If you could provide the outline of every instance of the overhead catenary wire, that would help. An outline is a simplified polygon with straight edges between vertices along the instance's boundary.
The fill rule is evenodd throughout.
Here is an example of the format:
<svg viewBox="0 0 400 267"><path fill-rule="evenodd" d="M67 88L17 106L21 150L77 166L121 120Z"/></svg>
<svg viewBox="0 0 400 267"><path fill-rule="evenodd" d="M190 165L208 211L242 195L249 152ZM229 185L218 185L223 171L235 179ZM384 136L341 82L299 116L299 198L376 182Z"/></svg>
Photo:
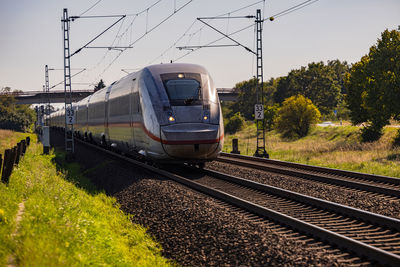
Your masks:
<svg viewBox="0 0 400 267"><path fill-rule="evenodd" d="M91 6L86 10L79 15L80 16L84 15L86 13L92 9L99 4L102 0L98 0L96 3Z"/></svg>
<svg viewBox="0 0 400 267"><path fill-rule="evenodd" d="M263 19L263 22L268 21L273 21L275 18L282 17L312 4L320 0L308 0L289 8L284 10L280 12L268 17ZM215 43L223 39L227 38L232 35L245 30L253 26L254 26L254 22L253 24L243 28L237 31L230 34L227 34L227 37L225 36L222 37L211 42L187 52L187 53L173 60L171 60L171 62L175 62L202 48L206 47ZM259 2L263 2L265 1L261 1Z"/></svg>
<svg viewBox="0 0 400 267"><path fill-rule="evenodd" d="M78 72L71 76L71 78L76 76L85 71L86 71L86 68L82 69L80 69L82 70ZM59 85L64 84L64 80L62 80L62 81L56 84L49 88L50 89L52 89Z"/></svg>
<svg viewBox="0 0 400 267"><path fill-rule="evenodd" d="M127 46L130 48L132 48L135 44L141 40L146 36L152 32L160 26L167 21L176 14L183 9L188 5L194 1L195 0L189 0L180 7L172 12L172 13L162 20L157 24L151 28L139 37L134 41ZM114 58L105 68L96 79L97 79L105 73L117 59L121 56L123 52L125 52L127 48L125 48L117 54Z"/></svg>
<svg viewBox="0 0 400 267"><path fill-rule="evenodd" d="M132 34L133 24L134 23L136 18L142 14L150 10L156 6L156 5L165 0L158 0L146 7L142 10L136 13L133 13L124 15L126 17L133 17L131 22L128 25L124 31L120 35L125 17L121 24L117 33L114 38L113 42L110 46L106 46L107 50L101 58L96 64L89 68L88 67L89 71L92 71L99 67L106 58L109 52L115 49L108 49L113 46L119 35L121 41L123 36L124 36L130 31L132 38ZM86 13L88 11L84 11L80 16L73 17L71 17L75 19L78 18L98 18L115 17L119 17L123 15L111 15L93 16L81 16ZM116 52L117 51L121 51L117 48ZM125 45L124 48L126 47Z"/></svg>
<svg viewBox="0 0 400 267"><path fill-rule="evenodd" d="M284 16L289 14L293 12L308 6L320 0L308 0L299 4L287 9L280 12L269 17L265 19L264 20L268 19L272 17L272 18L276 18Z"/></svg>
<svg viewBox="0 0 400 267"><path fill-rule="evenodd" d="M198 19L194 19L192 23L182 35L178 37L176 41L161 53L161 54L147 64L151 64L153 63L157 60L162 57L170 50L175 47L178 43L180 41L187 35L191 36L190 40L191 39L196 35L196 34L201 33L202 29L207 26L205 25L201 26L198 30L193 33L189 34L188 33L193 26L194 26ZM262 1L257 1L248 5L239 8L222 14L215 16L216 17L222 17L228 15L233 14L248 8L256 5L262 2L265 2L265 0L260 0Z"/></svg>

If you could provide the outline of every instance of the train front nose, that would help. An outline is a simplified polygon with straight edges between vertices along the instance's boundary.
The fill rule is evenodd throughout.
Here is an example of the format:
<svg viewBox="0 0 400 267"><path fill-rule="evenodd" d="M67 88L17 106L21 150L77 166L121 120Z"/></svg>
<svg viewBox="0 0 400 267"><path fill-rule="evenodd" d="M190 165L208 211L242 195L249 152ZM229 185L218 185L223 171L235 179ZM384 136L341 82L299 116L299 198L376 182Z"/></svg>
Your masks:
<svg viewBox="0 0 400 267"><path fill-rule="evenodd" d="M164 151L170 156L179 159L188 159L205 160L215 158L219 150L221 138L218 125L214 125L201 123L179 123L161 127L161 138Z"/></svg>

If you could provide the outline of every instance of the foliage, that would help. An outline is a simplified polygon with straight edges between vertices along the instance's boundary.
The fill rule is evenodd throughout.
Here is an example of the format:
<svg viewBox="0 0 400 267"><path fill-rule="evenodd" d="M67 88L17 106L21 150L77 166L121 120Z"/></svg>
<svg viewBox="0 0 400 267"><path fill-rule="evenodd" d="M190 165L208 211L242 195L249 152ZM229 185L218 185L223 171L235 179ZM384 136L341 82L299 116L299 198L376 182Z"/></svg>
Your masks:
<svg viewBox="0 0 400 267"><path fill-rule="evenodd" d="M279 115L277 118L275 123L277 131L285 138L298 138L306 136L309 132L311 125L316 123L320 120L321 115L319 111L315 106L310 99L308 99L301 95L298 95L287 98L283 103L282 107L278 111Z"/></svg>
<svg viewBox="0 0 400 267"><path fill-rule="evenodd" d="M1 90L0 95L0 129L8 129L18 131L27 131L34 122L36 118L35 111L28 106L30 105L17 105L14 95L17 91L11 92L11 89L8 87L6 87Z"/></svg>
<svg viewBox="0 0 400 267"><path fill-rule="evenodd" d="M267 130L270 131L272 130L274 125L274 120L275 122L278 113L279 105L277 104L273 104L275 105L267 106L264 109L264 119L266 127Z"/></svg>
<svg viewBox="0 0 400 267"><path fill-rule="evenodd" d="M78 174L80 166L65 166L64 173L58 171L52 162L54 155L42 155L42 147L36 143L32 134L32 142L20 164L13 172L8 187L0 182L0 264L5 266L9 255L14 254L19 265L24 266L168 266L168 261L161 257L161 248L146 233L144 228L131 222L131 217L123 213L114 199L101 192L95 191L88 192L67 181L65 173L68 169L69 176L74 176L77 181L85 178ZM17 235L13 236L18 205L24 200L25 209L17 231Z"/></svg>
<svg viewBox="0 0 400 267"><path fill-rule="evenodd" d="M101 79L98 84L94 87L94 92L95 92L105 87L106 87L106 86L103 80Z"/></svg>
<svg viewBox="0 0 400 267"><path fill-rule="evenodd" d="M397 132L397 133L393 141L393 147L400 147L400 128Z"/></svg>
<svg viewBox="0 0 400 267"><path fill-rule="evenodd" d="M308 64L308 67L302 67L296 70L292 70L289 74L279 80L274 97L275 102L282 103L286 98L300 94L308 98L320 109L323 114L330 114L336 107L342 98L342 92L345 92L343 80L346 72L348 71L348 66L346 62L341 63L338 59L333 61L328 61L327 66L322 62Z"/></svg>
<svg viewBox="0 0 400 267"><path fill-rule="evenodd" d="M269 132L266 136L266 149L272 159L302 163L307 164L374 174L396 177L400 177L400 147L393 147L390 142L399 130L392 127L385 127L383 136L378 141L370 143L360 143L360 130L357 126L348 126L342 126L314 127L306 137L294 140L282 139L280 135L274 130ZM231 145L233 137L239 139L239 151L244 155L254 155L256 144L256 127L253 123L246 128L232 135L227 134L225 137L224 147L223 151L229 153L232 149Z"/></svg>
<svg viewBox="0 0 400 267"><path fill-rule="evenodd" d="M252 79L238 83L235 86L239 93L237 101L231 107L233 112L229 115L239 112L248 120L254 120L254 106L257 101L257 78L252 78ZM278 79L271 79L267 82L263 82L264 99L264 103L268 105L272 105L273 103L272 95L273 95L276 89Z"/></svg>
<svg viewBox="0 0 400 267"><path fill-rule="evenodd" d="M225 127L225 132L232 134L242 129L245 123L245 121L243 117L240 112L236 112L229 120Z"/></svg>
<svg viewBox="0 0 400 267"><path fill-rule="evenodd" d="M363 132L362 136L364 141L373 141L379 139L383 127L388 124L390 119L400 120L400 30L394 30L390 31L386 30L381 34L381 39L378 39L377 44L371 47L368 55L363 56L360 61L353 65L351 71L346 77L345 85L346 85L348 92L346 99L349 108L351 112L351 119L354 124L362 123L366 123L367 127Z"/></svg>

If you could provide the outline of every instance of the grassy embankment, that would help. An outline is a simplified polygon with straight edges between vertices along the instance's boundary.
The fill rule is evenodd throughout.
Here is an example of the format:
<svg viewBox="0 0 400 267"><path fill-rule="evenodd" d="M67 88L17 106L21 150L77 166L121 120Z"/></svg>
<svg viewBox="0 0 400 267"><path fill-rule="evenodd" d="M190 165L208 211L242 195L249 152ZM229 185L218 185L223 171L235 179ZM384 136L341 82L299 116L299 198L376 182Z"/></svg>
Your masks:
<svg viewBox="0 0 400 267"><path fill-rule="evenodd" d="M316 126L308 136L297 140L282 140L275 131L266 132L266 149L269 154L271 159L281 160L348 170L376 174L396 177L400 177L400 147L392 148L392 141L396 133L397 129L388 127L385 128L383 137L378 141L370 143L360 143L360 128L353 126L333 127L335 126L321 127ZM239 149L242 155L253 155L256 147L256 132L254 122L246 126L243 130L233 135L227 135L225 139L224 151L229 153L232 149L232 138L239 138Z"/></svg>
<svg viewBox="0 0 400 267"><path fill-rule="evenodd" d="M36 137L31 134L31 144L25 156L13 172L8 186L0 183L0 266L5 266L8 260L9 255L13 255L18 265L27 266L97 266L101 265L124 266L165 266L171 264L160 255L161 247L147 235L143 227L131 223L130 217L121 211L115 199L95 190L85 178L79 174L79 168L76 164L68 165L69 173L57 171L54 161L55 155L41 155L42 147L36 143ZM25 134L15 133L0 130L0 152L13 145L26 136ZM19 203L24 203L25 209L18 227L15 220L19 207Z"/></svg>

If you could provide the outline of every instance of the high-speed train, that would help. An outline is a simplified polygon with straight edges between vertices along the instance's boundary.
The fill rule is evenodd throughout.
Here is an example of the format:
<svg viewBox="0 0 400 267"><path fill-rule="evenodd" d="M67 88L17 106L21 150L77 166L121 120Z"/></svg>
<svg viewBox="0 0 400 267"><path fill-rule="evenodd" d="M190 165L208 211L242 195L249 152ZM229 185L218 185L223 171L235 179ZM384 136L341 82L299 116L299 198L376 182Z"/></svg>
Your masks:
<svg viewBox="0 0 400 267"><path fill-rule="evenodd" d="M148 66L137 72L129 74L120 80L74 104L76 120L74 126L74 132L76 136L95 143L111 147L118 151L134 154L138 153L156 162L179 163L193 163L200 164L215 159L222 150L224 138L223 118L217 92L212 80L206 69L201 66L192 64L179 64L174 63ZM64 109L52 114L49 121L52 127L65 128L65 122Z"/></svg>

